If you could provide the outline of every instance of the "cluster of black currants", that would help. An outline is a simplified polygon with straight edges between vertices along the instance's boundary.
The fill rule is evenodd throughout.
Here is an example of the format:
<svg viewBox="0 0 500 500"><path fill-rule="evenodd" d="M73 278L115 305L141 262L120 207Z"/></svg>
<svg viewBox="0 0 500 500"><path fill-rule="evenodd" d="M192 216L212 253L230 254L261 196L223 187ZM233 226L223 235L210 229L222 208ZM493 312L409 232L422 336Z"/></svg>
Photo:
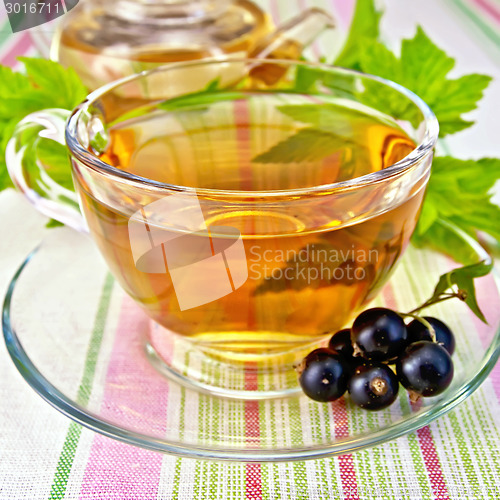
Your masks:
<svg viewBox="0 0 500 500"><path fill-rule="evenodd" d="M400 383L409 391L411 400L436 395L444 391L452 381L454 369L451 357L455 348L454 335L446 324L436 318L414 316L409 324L405 323L403 315L387 308L372 308L361 313L355 320L351 328L339 331L331 337L328 347L316 349L307 355L298 368L300 384L305 394L316 401L327 402L340 398L347 390L353 403L361 408L369 410L378 410L388 407L396 400Z"/></svg>

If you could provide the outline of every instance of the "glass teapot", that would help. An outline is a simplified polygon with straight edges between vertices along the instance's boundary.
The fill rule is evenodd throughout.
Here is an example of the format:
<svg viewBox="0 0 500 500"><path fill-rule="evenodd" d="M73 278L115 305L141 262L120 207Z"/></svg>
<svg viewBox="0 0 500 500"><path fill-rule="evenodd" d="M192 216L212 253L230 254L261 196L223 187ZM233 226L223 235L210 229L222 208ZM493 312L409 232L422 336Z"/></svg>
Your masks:
<svg viewBox="0 0 500 500"><path fill-rule="evenodd" d="M289 59L298 59L303 48L313 41L322 31L333 26L333 18L322 9L310 8L276 29L269 16L250 0L82 0L77 7L63 17L51 48L51 58L65 65L74 67L84 82L91 90L113 80L166 63L232 54L236 57L261 57Z"/></svg>

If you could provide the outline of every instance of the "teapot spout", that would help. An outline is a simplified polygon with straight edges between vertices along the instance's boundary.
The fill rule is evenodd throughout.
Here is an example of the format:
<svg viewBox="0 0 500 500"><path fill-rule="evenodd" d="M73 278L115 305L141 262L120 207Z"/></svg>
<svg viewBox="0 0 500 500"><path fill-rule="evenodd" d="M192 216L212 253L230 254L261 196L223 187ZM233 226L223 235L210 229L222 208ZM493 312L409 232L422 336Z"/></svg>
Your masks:
<svg viewBox="0 0 500 500"><path fill-rule="evenodd" d="M316 8L310 8L280 26L272 33L267 36L251 53L251 57L259 58L282 59L298 59L303 49L311 43L325 30L335 27L335 22L332 16L322 9Z"/></svg>

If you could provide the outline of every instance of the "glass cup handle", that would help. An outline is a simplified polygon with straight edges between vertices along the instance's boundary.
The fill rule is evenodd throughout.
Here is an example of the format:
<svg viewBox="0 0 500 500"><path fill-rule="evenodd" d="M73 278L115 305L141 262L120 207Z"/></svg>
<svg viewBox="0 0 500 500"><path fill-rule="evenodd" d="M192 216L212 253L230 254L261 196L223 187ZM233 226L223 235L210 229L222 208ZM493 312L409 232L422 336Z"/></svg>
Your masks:
<svg viewBox="0 0 500 500"><path fill-rule="evenodd" d="M87 232L87 225L80 211L77 195L74 191L71 176L71 167L67 152L63 150L61 146L66 147L64 136L66 122L71 112L63 109L47 109L27 116L17 125L13 134L6 147L6 162L9 173L15 185L24 195L41 213L81 232Z"/></svg>

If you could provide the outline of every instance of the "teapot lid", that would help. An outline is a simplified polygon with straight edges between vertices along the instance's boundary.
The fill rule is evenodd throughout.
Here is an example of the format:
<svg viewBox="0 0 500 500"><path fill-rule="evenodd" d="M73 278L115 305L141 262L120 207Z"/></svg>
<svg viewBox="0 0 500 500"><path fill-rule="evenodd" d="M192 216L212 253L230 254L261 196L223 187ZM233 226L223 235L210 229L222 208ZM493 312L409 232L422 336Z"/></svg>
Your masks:
<svg viewBox="0 0 500 500"><path fill-rule="evenodd" d="M227 10L231 0L118 0L114 1L104 0L99 0L99 4L106 10L112 8L115 16L129 21L138 22L145 20L150 23L181 27L183 25L204 22L217 17L222 14Z"/></svg>

